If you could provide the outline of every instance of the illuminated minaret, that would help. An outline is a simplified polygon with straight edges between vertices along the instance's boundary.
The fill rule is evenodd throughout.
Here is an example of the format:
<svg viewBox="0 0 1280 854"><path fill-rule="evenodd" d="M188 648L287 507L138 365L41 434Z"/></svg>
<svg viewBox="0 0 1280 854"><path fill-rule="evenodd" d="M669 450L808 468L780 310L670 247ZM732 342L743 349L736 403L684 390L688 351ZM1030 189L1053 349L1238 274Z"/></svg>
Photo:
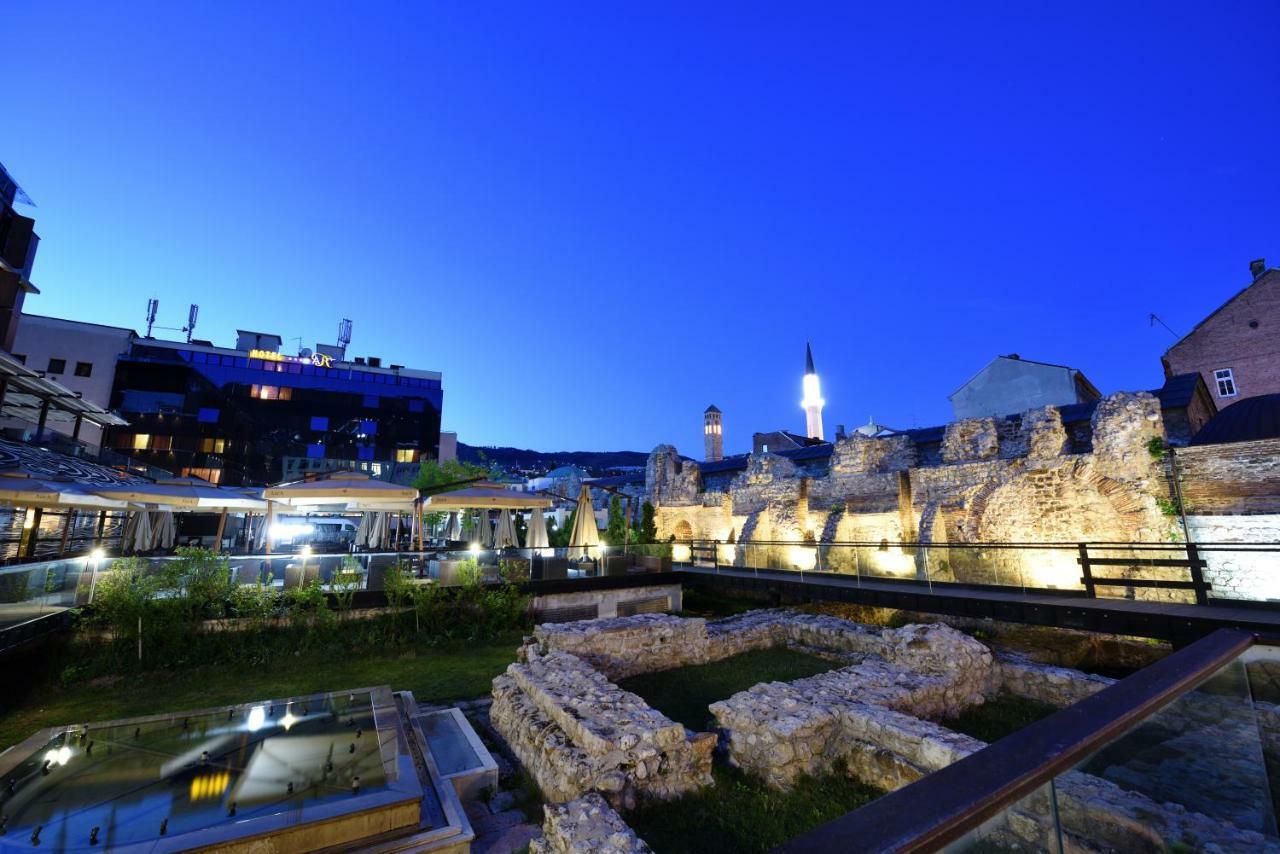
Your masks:
<svg viewBox="0 0 1280 854"><path fill-rule="evenodd" d="M825 401L821 398L820 382L814 366L811 348L807 342L806 347L806 370L803 380L803 390L804 398L800 404L806 413L806 435L811 438L823 439L822 411Z"/></svg>
<svg viewBox="0 0 1280 854"><path fill-rule="evenodd" d="M704 436L705 460L709 462L720 461L723 457L722 413L715 405L711 405L704 411Z"/></svg>

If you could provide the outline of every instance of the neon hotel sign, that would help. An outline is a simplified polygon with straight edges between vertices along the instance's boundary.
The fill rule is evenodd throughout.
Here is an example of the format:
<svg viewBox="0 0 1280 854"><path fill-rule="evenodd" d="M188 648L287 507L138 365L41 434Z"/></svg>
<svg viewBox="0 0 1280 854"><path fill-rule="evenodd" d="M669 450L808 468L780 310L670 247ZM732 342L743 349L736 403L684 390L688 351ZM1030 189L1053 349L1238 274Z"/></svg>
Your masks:
<svg viewBox="0 0 1280 854"><path fill-rule="evenodd" d="M261 359L266 361L285 362L291 362L303 364L308 364L318 367L328 368L332 366L332 357L326 354L315 353L308 357L299 357L287 356L274 351L269 351L257 349L249 350L249 359Z"/></svg>

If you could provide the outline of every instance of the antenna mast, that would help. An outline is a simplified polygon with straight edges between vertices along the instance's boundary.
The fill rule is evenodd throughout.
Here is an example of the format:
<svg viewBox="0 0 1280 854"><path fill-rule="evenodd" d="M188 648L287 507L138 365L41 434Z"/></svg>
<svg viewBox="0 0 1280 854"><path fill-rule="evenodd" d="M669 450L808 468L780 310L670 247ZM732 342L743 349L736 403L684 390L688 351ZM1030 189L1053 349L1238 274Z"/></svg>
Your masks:
<svg viewBox="0 0 1280 854"><path fill-rule="evenodd" d="M183 329L186 333L186 338L187 344L191 342L193 333L196 326L199 307L197 304L191 304L189 310L189 315L187 324Z"/></svg>
<svg viewBox="0 0 1280 854"><path fill-rule="evenodd" d="M146 338L152 338L152 328L156 319L159 303L157 298L148 299L146 319Z"/></svg>

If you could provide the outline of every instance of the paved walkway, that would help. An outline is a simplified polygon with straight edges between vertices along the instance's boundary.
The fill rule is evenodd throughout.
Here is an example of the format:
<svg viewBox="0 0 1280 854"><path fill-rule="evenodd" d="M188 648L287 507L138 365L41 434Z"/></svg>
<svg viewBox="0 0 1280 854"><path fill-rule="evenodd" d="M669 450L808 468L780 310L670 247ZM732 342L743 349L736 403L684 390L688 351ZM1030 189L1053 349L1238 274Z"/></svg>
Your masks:
<svg viewBox="0 0 1280 854"><path fill-rule="evenodd" d="M1012 621L1162 638L1195 637L1224 626L1271 634L1280 634L1280 603L1238 603L1231 600L1211 600L1211 604L1200 605L1114 598L1090 598L1083 594L984 588L909 580L871 579L833 573L681 566L678 573L723 578L729 585L751 587L783 594L956 615L986 617Z"/></svg>

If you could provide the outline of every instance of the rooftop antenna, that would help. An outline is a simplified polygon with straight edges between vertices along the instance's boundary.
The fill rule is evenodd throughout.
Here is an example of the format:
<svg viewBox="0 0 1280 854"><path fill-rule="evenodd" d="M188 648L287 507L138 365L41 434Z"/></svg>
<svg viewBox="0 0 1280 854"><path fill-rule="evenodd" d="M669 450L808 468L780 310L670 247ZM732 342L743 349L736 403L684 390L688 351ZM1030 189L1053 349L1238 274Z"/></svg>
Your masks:
<svg viewBox="0 0 1280 854"><path fill-rule="evenodd" d="M183 329L186 334L186 339L187 343L191 343L193 333L196 326L199 309L198 304L191 304L189 308L189 314L187 324Z"/></svg>
<svg viewBox="0 0 1280 854"><path fill-rule="evenodd" d="M340 321L337 342L337 346L345 357L345 351L351 340L352 328L352 320L344 318Z"/></svg>
<svg viewBox="0 0 1280 854"><path fill-rule="evenodd" d="M1149 326L1153 326L1158 323L1177 339L1182 337L1171 328L1161 319L1154 313L1150 313L1149 318Z"/></svg>
<svg viewBox="0 0 1280 854"><path fill-rule="evenodd" d="M145 338L152 338L152 328L156 319L159 303L157 298L152 298L148 300L146 320L147 328Z"/></svg>

